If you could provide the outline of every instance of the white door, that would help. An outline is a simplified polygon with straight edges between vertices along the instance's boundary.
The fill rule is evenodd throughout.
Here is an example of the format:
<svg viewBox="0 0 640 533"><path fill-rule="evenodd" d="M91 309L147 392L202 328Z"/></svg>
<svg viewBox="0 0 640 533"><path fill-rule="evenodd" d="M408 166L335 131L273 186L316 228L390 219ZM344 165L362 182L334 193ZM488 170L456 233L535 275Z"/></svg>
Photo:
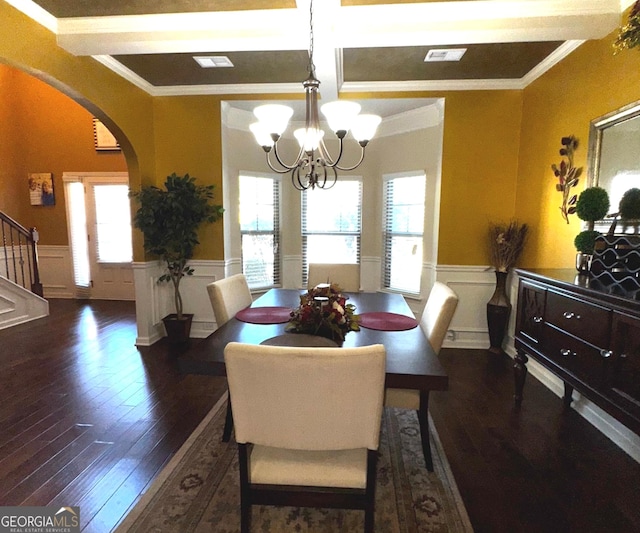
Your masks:
<svg viewBox="0 0 640 533"><path fill-rule="evenodd" d="M135 300L132 265L131 220L128 180L128 176L122 173L105 175L93 174L74 175L74 179L67 175L65 181L67 189L67 208L69 215L70 237L76 285L78 294L94 299L127 300Z"/></svg>

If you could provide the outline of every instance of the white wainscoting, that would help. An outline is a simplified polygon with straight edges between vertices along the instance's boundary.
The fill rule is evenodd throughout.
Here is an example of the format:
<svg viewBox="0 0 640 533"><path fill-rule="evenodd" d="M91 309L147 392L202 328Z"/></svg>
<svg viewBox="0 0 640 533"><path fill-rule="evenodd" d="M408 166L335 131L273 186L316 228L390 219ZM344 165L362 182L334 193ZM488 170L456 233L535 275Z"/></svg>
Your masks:
<svg viewBox="0 0 640 533"><path fill-rule="evenodd" d="M438 265L435 270L436 280L447 285L455 291L459 298L459 302L443 346L467 349L488 349L490 345L486 317L486 305L495 290L495 272L487 266ZM513 289L510 294L513 295Z"/></svg>
<svg viewBox="0 0 640 533"><path fill-rule="evenodd" d="M168 283L158 283L158 279L164 272L163 264L159 261L142 263L138 262L133 264L136 298L136 311L138 335L135 344L142 346L148 346L154 343L165 335L162 320L164 316L175 312L172 288ZM183 278L180 286L185 312L194 314L191 333L191 337L198 338L205 338L217 328L206 288L209 283L224 278L227 267L224 261L193 260L188 263L194 268L194 275Z"/></svg>
<svg viewBox="0 0 640 533"><path fill-rule="evenodd" d="M38 245L38 259L40 279L43 286L43 294L45 298L59 298L70 299L75 297L75 289L73 277L73 270L70 249L68 246L45 245Z"/></svg>

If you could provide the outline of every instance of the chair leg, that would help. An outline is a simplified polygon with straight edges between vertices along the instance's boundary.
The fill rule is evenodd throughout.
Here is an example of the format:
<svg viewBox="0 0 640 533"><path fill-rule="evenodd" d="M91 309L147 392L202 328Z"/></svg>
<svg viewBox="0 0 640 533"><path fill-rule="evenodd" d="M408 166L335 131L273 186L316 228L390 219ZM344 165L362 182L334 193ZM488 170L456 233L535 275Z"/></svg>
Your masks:
<svg viewBox="0 0 640 533"><path fill-rule="evenodd" d="M375 500L376 470L377 462L377 451L373 450L367 450L367 473L366 496L365 518L364 527L365 533L374 533Z"/></svg>
<svg viewBox="0 0 640 533"><path fill-rule="evenodd" d="M227 403L227 408L224 427L223 431L222 442L229 442L231 434L233 427L233 420L231 404L230 398L229 396Z"/></svg>
<svg viewBox="0 0 640 533"><path fill-rule="evenodd" d="M421 440L426 467L429 472L433 472L434 469L430 445L428 413L428 409L429 391L420 391L420 406L417 412L419 423L421 436Z"/></svg>
<svg viewBox="0 0 640 533"><path fill-rule="evenodd" d="M241 514L241 533L250 533L251 519L251 503L248 474L248 448L247 444L238 444L240 478Z"/></svg>

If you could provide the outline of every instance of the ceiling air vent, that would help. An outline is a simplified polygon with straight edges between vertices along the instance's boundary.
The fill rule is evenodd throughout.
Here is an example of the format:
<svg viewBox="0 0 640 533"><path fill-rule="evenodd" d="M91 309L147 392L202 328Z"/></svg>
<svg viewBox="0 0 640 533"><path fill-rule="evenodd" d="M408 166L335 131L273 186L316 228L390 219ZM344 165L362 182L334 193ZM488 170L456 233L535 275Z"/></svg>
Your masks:
<svg viewBox="0 0 640 533"><path fill-rule="evenodd" d="M461 48L459 49L435 49L429 50L424 60L426 62L458 61L462 58L467 49L465 48Z"/></svg>
<svg viewBox="0 0 640 533"><path fill-rule="evenodd" d="M234 66L227 56L193 56L194 60L203 68L211 68L232 67Z"/></svg>

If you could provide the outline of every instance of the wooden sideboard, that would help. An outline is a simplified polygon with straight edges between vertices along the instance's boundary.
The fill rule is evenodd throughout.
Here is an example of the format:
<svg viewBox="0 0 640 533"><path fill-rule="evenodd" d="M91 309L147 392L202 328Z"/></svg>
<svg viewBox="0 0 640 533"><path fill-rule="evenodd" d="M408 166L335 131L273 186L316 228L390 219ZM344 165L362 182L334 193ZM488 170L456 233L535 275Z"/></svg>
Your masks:
<svg viewBox="0 0 640 533"><path fill-rule="evenodd" d="M617 284L607 285L587 275L580 275L574 270L518 270L519 282L515 339L516 356L514 366L516 403L521 404L527 369L526 365L529 355L564 381L565 391L564 401L566 406L570 405L574 388L634 432L640 435L640 301L635 291L629 292Z"/></svg>

